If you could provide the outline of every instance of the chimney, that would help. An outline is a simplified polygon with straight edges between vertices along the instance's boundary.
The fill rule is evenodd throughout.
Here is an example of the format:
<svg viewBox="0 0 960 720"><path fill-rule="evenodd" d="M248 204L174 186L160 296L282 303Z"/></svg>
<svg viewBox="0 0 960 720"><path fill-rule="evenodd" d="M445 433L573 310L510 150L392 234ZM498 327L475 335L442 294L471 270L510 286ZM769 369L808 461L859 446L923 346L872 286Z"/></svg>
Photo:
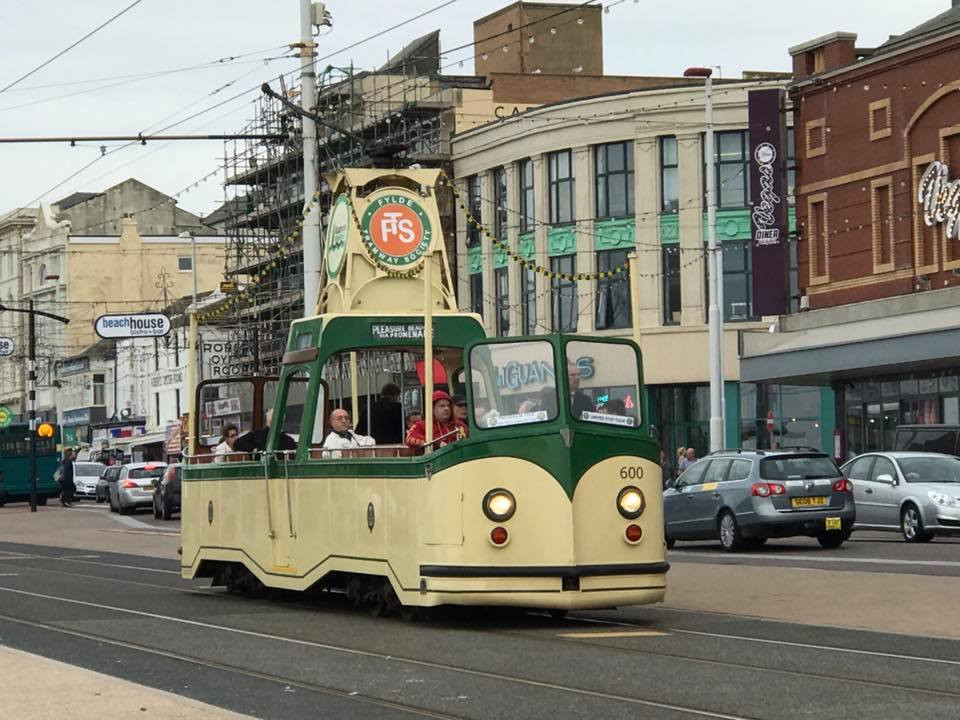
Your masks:
<svg viewBox="0 0 960 720"><path fill-rule="evenodd" d="M857 57L855 47L857 35L853 33L838 31L790 48L789 52L793 59L793 75L796 80L804 79L813 75L835 69L856 62ZM959 0L951 0L956 4Z"/></svg>

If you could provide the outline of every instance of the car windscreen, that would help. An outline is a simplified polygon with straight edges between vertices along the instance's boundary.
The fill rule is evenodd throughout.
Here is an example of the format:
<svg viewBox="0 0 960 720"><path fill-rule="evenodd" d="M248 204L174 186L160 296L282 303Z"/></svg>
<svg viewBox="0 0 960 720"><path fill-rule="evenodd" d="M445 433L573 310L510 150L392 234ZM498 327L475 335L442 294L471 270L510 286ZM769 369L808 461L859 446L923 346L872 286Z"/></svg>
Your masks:
<svg viewBox="0 0 960 720"><path fill-rule="evenodd" d="M946 456L941 458L931 457L902 458L898 460L902 473L908 483L960 483L960 459Z"/></svg>
<svg viewBox="0 0 960 720"><path fill-rule="evenodd" d="M105 468L104 464L98 463L80 462L82 463L74 463L74 476L94 476L99 477Z"/></svg>
<svg viewBox="0 0 960 720"><path fill-rule="evenodd" d="M157 466L159 467L147 468L131 468L128 473L128 477L131 479L136 479L161 477L165 469L165 466Z"/></svg>
<svg viewBox="0 0 960 720"><path fill-rule="evenodd" d="M832 459L825 455L785 455L762 459L760 463L760 477L765 480L798 480L828 478L835 478L841 475L840 471Z"/></svg>

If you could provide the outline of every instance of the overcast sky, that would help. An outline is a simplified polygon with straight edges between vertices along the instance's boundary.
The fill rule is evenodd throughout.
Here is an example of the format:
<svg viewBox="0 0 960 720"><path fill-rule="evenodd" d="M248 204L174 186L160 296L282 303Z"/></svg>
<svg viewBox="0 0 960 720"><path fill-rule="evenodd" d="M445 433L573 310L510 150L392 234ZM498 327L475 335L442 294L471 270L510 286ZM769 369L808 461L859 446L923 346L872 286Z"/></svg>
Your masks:
<svg viewBox="0 0 960 720"><path fill-rule="evenodd" d="M246 95L173 128L169 132L229 133L239 131L251 115L251 102L260 84L298 66L295 59L277 59L265 64L262 59L283 55L282 46L299 39L298 0L146 0L45 68L0 95L0 137L131 134L173 123L247 89ZM870 0L783 0L719 2L708 0L609 0L610 10L604 17L604 64L609 74L673 75L692 65L722 66L722 77L738 77L743 70L790 70L788 47L836 30L858 32L858 47L872 47L950 8L950 0L913 0L907 3ZM101 154L98 146L0 144L0 214L42 198L53 202L77 190L100 191L131 176L172 195L216 169L224 149L220 142L193 141L118 148L118 143L107 143L110 153L55 190L56 185ZM41 2L0 1L0 88L47 60L132 2L128 0L45 0ZM423 18L323 62L372 69L414 37L440 27L442 50L471 42L473 20L508 4L508 0L458 0ZM329 0L334 26L319 37L319 55L325 55L442 4L444 0ZM180 207L205 215L223 201L220 175L181 195ZM251 54L239 61L150 78L109 80L119 75L144 74L213 62L224 57ZM450 73L472 71L472 50L455 52L443 61Z"/></svg>

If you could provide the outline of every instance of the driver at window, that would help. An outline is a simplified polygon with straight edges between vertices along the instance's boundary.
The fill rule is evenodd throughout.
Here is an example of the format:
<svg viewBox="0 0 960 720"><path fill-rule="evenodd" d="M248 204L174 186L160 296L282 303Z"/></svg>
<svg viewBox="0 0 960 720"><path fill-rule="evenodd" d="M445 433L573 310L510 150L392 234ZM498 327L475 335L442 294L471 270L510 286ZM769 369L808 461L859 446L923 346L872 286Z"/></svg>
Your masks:
<svg viewBox="0 0 960 720"><path fill-rule="evenodd" d="M453 405L450 395L444 391L438 390L433 393L433 444L439 446L447 445L467 436L467 426L461 421L453 418ZM426 429L425 420L420 420L413 425L407 433L405 441L408 446L415 447L426 445Z"/></svg>
<svg viewBox="0 0 960 720"><path fill-rule="evenodd" d="M333 410L329 417L331 431L326 438L322 447L329 450L339 450L372 446L376 444L374 438L353 432L351 416L349 412L342 408ZM341 457L341 452L330 453L330 457L337 458Z"/></svg>
<svg viewBox="0 0 960 720"><path fill-rule="evenodd" d="M570 394L570 410L573 417L580 420L583 412L591 412L595 410L594 405L587 394L580 390L580 372L578 367L572 360L568 360L567 365L567 375Z"/></svg>

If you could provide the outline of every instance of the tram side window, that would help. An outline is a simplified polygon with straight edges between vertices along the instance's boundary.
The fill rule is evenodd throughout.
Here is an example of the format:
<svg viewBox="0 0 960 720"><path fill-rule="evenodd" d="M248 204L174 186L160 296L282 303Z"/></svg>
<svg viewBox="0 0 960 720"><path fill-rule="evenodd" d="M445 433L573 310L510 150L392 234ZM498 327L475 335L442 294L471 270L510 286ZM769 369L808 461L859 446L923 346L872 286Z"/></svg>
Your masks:
<svg viewBox="0 0 960 720"><path fill-rule="evenodd" d="M513 343L494 343L475 346L470 352L470 367L472 386L474 419L478 427L491 429L501 427L551 421L557 417L558 407L553 347L546 341L525 341Z"/></svg>
<svg viewBox="0 0 960 720"><path fill-rule="evenodd" d="M583 341L572 341L566 344L566 366L570 395L570 411L575 420L632 428L638 428L641 423L639 374L636 353L631 345Z"/></svg>
<svg viewBox="0 0 960 720"><path fill-rule="evenodd" d="M200 399L200 419L199 442L205 446L214 446L218 444L224 427L230 424L237 426L239 436L253 429L254 385L248 380L235 380L204 385L201 390Z"/></svg>
<svg viewBox="0 0 960 720"><path fill-rule="evenodd" d="M282 415L282 433L289 435L293 440L297 441L300 435L309 382L309 373L304 370L299 370L288 378L289 385L285 404Z"/></svg>

